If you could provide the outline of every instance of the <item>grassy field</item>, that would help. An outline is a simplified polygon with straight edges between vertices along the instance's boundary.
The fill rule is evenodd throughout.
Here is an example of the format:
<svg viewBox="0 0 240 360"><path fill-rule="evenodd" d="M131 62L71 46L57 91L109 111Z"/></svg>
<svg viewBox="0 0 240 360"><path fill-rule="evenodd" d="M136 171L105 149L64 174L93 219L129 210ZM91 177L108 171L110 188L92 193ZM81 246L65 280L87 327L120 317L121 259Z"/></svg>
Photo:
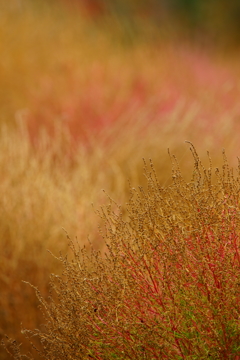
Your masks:
<svg viewBox="0 0 240 360"><path fill-rule="evenodd" d="M47 250L58 256L60 251L64 254L69 251L65 229L71 238L90 249L89 238L96 250L107 250L98 228L99 224L104 227L104 220L95 211L113 200L122 205L124 217L127 213L126 205L131 195L130 189L142 185L145 189L149 182L143 174L144 162L151 158L161 186L168 187L174 182L171 171L172 166L168 151L177 156L184 179L191 181L194 164L186 139L194 143L205 167L209 166L207 150L210 151L214 167L222 165L222 148L226 149L229 164L237 169L239 152L240 108L239 101L240 91L238 53L229 55L175 40L169 41L164 34L143 22L137 31L109 18L94 22L66 9L44 6L17 6L17 2L12 2L12 6L1 5L0 20L0 80L1 84L0 109L0 166L1 170L0 193L1 212L0 225L0 337L6 334L20 342L27 351L30 345L21 332L21 328L42 329L43 317L38 308L39 302L32 288L21 281L26 281L37 286L45 298L49 295L49 277L51 273L62 274L62 265ZM224 311L218 317L229 317L229 336L224 344L220 359L239 359L235 345L239 328L235 321L240 308L235 308L233 318L229 315L235 302L229 302L231 291L237 291L237 278L233 277L230 283L233 287L223 302ZM216 359L218 337L213 334L223 323L214 319L210 330L202 329L203 339L199 343L188 341L186 347L190 355L180 354L182 348L179 344L167 353L168 359L194 359L190 349L199 347L196 358L207 358L206 341L208 330L212 335L212 359ZM141 339L136 336L123 349L134 359L143 359L140 349L141 341L151 335L143 330ZM239 273L239 264L233 254L239 254L239 240L232 237L225 272L233 268ZM127 287L122 325L130 315L125 305L131 302L130 290L138 295L138 286L144 290L146 278ZM122 350L122 344L112 342L106 352L98 348L97 341L93 348L95 359L110 359L109 348L116 346ZM186 277L176 278L173 272L170 282L178 281L180 289L185 283ZM191 292L198 274L181 300L186 302ZM145 314L148 326L156 325L147 310ZM0 359L9 359L9 355L0 347ZM98 328L101 344L109 341ZM165 300L172 312L174 302L169 302L170 291ZM45 354L47 359L61 359L60 355ZM235 229L232 222L226 220L229 227L228 236ZM191 257L184 268L192 269L194 261ZM238 183L234 184L233 194L238 200ZM213 284L214 302L220 299ZM172 203L180 204L178 196L174 193ZM186 332L186 321L182 327L173 331ZM211 235L214 228L204 233L204 240ZM204 290L199 299L199 308L205 296ZM212 253L216 250L217 241L214 237ZM113 339L115 335L109 329L105 332ZM174 326L167 332L170 340ZM116 284L123 284L116 274ZM220 278L223 292L225 278ZM238 202L230 205L238 210ZM128 265L133 278L134 268ZM111 281L106 277L107 290ZM207 270L205 285L210 275ZM112 271L111 265L103 271ZM190 300L196 306L196 298ZM146 359L158 358L146 355ZM237 233L239 224L236 216ZM171 190L165 195L171 197ZM182 317L180 309L177 316Z"/></svg>

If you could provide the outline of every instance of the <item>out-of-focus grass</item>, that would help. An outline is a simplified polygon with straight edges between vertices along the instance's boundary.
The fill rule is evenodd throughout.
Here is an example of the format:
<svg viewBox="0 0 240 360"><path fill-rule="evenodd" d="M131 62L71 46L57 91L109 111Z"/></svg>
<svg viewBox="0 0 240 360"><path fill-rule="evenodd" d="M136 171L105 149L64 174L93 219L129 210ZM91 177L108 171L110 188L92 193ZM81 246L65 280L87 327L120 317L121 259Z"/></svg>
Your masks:
<svg viewBox="0 0 240 360"><path fill-rule="evenodd" d="M0 23L0 80L1 84L0 109L1 134L0 139L0 165L1 171L0 194L0 261L1 265L0 286L0 335L7 334L18 339L20 321L28 328L40 326L41 320L36 309L35 296L21 280L25 280L38 285L43 294L47 291L48 275L57 265L45 249L56 253L67 248L63 226L71 237L77 236L81 243L87 242L88 234L96 247L100 249L103 245L97 231L98 219L94 213L91 203L97 208L108 201L102 190L103 189L118 202L124 204L128 196L128 178L133 186L144 183L142 157L153 159L157 173L163 184L167 183L171 175L167 148L177 153L184 175L191 176L191 159L184 144L185 139L193 141L202 156L208 148L216 164L219 159L214 159L214 147L225 147L231 163L238 156L239 102L238 64L236 60L219 59L214 55L207 55L183 45L167 43L160 33L155 40L149 36L153 33L151 28L134 33L121 28L122 24L109 19L88 23L77 13L64 13L63 9L36 4L34 9L31 5L17 6L17 2L12 2L12 8L1 2Z"/></svg>
<svg viewBox="0 0 240 360"><path fill-rule="evenodd" d="M53 271L58 271L55 260L47 253L47 249L56 254L61 250L66 251L67 242L62 226L73 236L77 236L81 243L87 243L88 235L96 248L102 248L103 244L97 229L99 221L92 208L91 203L97 208L108 201L103 189L116 200L124 203L128 194L128 177L134 185L140 184L140 175L143 165L139 155L150 153L156 158L161 154L164 144L160 142L149 134L147 142L142 141L137 149L134 139L139 134L131 132L127 135L133 137L127 141L123 134L119 134L115 144L107 147L100 145L87 150L85 146L80 146L71 153L71 144L65 134L59 133L54 142L49 138L42 136L38 150L33 151L32 144L28 139L26 131L15 132L4 127L2 131L0 141L0 163L2 175L0 187L1 218L0 223L0 249L1 273L0 277L1 297L1 318L0 328L1 336L5 333L19 338L19 329L21 321L27 326L40 326L41 318L38 313L35 295L20 281L25 280L38 285L43 293L47 292L48 275ZM167 156L158 161L158 169L162 174L163 181L168 181L170 174L170 169L166 167L165 160Z"/></svg>
<svg viewBox="0 0 240 360"><path fill-rule="evenodd" d="M235 106L239 91L235 72L231 73L231 69L225 70L223 65L198 51L176 44L167 45L163 33L158 33L156 42L152 40L154 32L149 23L139 23L137 27L141 31L130 32L116 19L105 18L89 24L81 17L81 13L64 12L62 8L49 7L45 4L46 8L29 5L2 10L1 15L0 49L2 56L0 62L1 95L0 100L2 122L12 123L18 112L24 109L31 123L32 131L44 124L51 128L54 122L64 122L71 126L76 137L90 125L91 130L108 124L122 116L128 118L133 114L137 117L139 111L151 120L155 118L162 122L162 112L173 111L180 103L188 109L192 106L200 110L202 117L212 117L208 123L213 121L212 116L219 118L227 108Z"/></svg>

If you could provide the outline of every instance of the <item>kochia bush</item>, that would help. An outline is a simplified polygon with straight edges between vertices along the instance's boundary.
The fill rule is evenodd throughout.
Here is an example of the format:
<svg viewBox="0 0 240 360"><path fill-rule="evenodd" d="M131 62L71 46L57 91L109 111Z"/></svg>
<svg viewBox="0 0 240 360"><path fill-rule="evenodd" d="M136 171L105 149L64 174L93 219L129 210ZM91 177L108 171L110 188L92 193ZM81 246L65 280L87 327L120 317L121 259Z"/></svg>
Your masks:
<svg viewBox="0 0 240 360"><path fill-rule="evenodd" d="M72 240L70 245L74 255L72 260L62 256L58 257L65 268L62 277L52 275L50 280L51 288L49 300L45 301L36 289L46 321L44 330L23 330L30 340L34 338L40 339L40 344L28 358L34 358L34 354L48 360L73 359L97 359L101 360L122 359L240 359L240 328L239 324L240 306L240 265L239 242L240 220L239 198L240 188L240 164L236 176L229 166L224 152L222 168L214 171L209 157L210 169L204 168L194 147L190 144L194 162L193 179L187 183L182 176L176 159L172 155L172 184L163 188L159 183L153 165L150 161L150 169L145 163L145 173L147 180L147 188L132 189L130 199L125 210L113 203L98 212L105 223L105 231L102 232L107 248L106 255L92 250L90 256L85 249L78 249ZM20 352L19 346L9 338L6 346L9 351L15 353L15 359L25 358Z"/></svg>

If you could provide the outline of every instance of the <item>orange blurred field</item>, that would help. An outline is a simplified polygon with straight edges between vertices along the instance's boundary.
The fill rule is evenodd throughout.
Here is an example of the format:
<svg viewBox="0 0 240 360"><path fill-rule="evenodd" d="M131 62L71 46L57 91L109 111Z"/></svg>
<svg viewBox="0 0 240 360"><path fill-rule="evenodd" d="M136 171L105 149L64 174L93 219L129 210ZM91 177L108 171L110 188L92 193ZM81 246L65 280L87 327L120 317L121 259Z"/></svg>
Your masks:
<svg viewBox="0 0 240 360"><path fill-rule="evenodd" d="M22 280L35 284L47 295L49 273L62 271L47 250L55 254L67 252L67 241L63 227L72 238L77 237L81 244L87 244L89 238L99 250L104 246L98 231L99 219L94 211L109 201L103 190L119 203L125 205L129 194L129 180L133 187L144 183L142 158L152 159L162 184L167 184L171 178L171 163L166 149L176 154L183 172L188 179L192 171L191 154L184 140L192 141L207 163L207 149L216 165L221 161L221 152L224 147L230 163L236 166L239 153L240 108L239 99L240 93L238 53L229 55L181 42L167 40L159 31L153 40L154 28L140 29L138 36L121 28L121 24L108 19L96 22L82 18L81 14L54 7L19 7L13 2L11 7L1 5L0 22L0 92L0 166L1 170L0 199L1 216L0 221L0 336L7 334L22 341L20 330L20 323L29 328L40 326L41 320L34 293ZM9 357L0 349L1 360Z"/></svg>

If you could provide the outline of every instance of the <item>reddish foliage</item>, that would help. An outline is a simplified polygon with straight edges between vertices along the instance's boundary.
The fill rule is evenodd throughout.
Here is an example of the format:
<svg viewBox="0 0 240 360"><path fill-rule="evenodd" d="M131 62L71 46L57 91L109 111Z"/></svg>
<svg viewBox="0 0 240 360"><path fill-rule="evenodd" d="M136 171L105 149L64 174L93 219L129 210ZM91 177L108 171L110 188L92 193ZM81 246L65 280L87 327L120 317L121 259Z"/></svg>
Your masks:
<svg viewBox="0 0 240 360"><path fill-rule="evenodd" d="M128 73L130 69L116 69L114 75L109 73L99 64L89 69L88 78L78 78L76 68L66 67L56 82L50 78L43 78L38 90L32 96L29 107L28 120L29 131L34 141L38 138L38 131L43 127L53 135L56 125L68 128L73 138L74 142L83 141L87 142L89 137L94 138L107 129L119 123L132 121L140 119L145 125L156 122L167 125L175 117L177 122L184 125L187 118L188 127L194 128L196 133L208 134L215 133L216 142L222 141L224 136L218 124L226 115L230 118L229 127L234 125L236 132L238 128L237 117L240 113L240 108L238 100L239 94L239 89L231 71L212 63L207 56L200 53L194 53L181 49L170 49L169 54L168 64L161 64L163 68L155 73L147 74L148 68L145 68L146 73Z"/></svg>

